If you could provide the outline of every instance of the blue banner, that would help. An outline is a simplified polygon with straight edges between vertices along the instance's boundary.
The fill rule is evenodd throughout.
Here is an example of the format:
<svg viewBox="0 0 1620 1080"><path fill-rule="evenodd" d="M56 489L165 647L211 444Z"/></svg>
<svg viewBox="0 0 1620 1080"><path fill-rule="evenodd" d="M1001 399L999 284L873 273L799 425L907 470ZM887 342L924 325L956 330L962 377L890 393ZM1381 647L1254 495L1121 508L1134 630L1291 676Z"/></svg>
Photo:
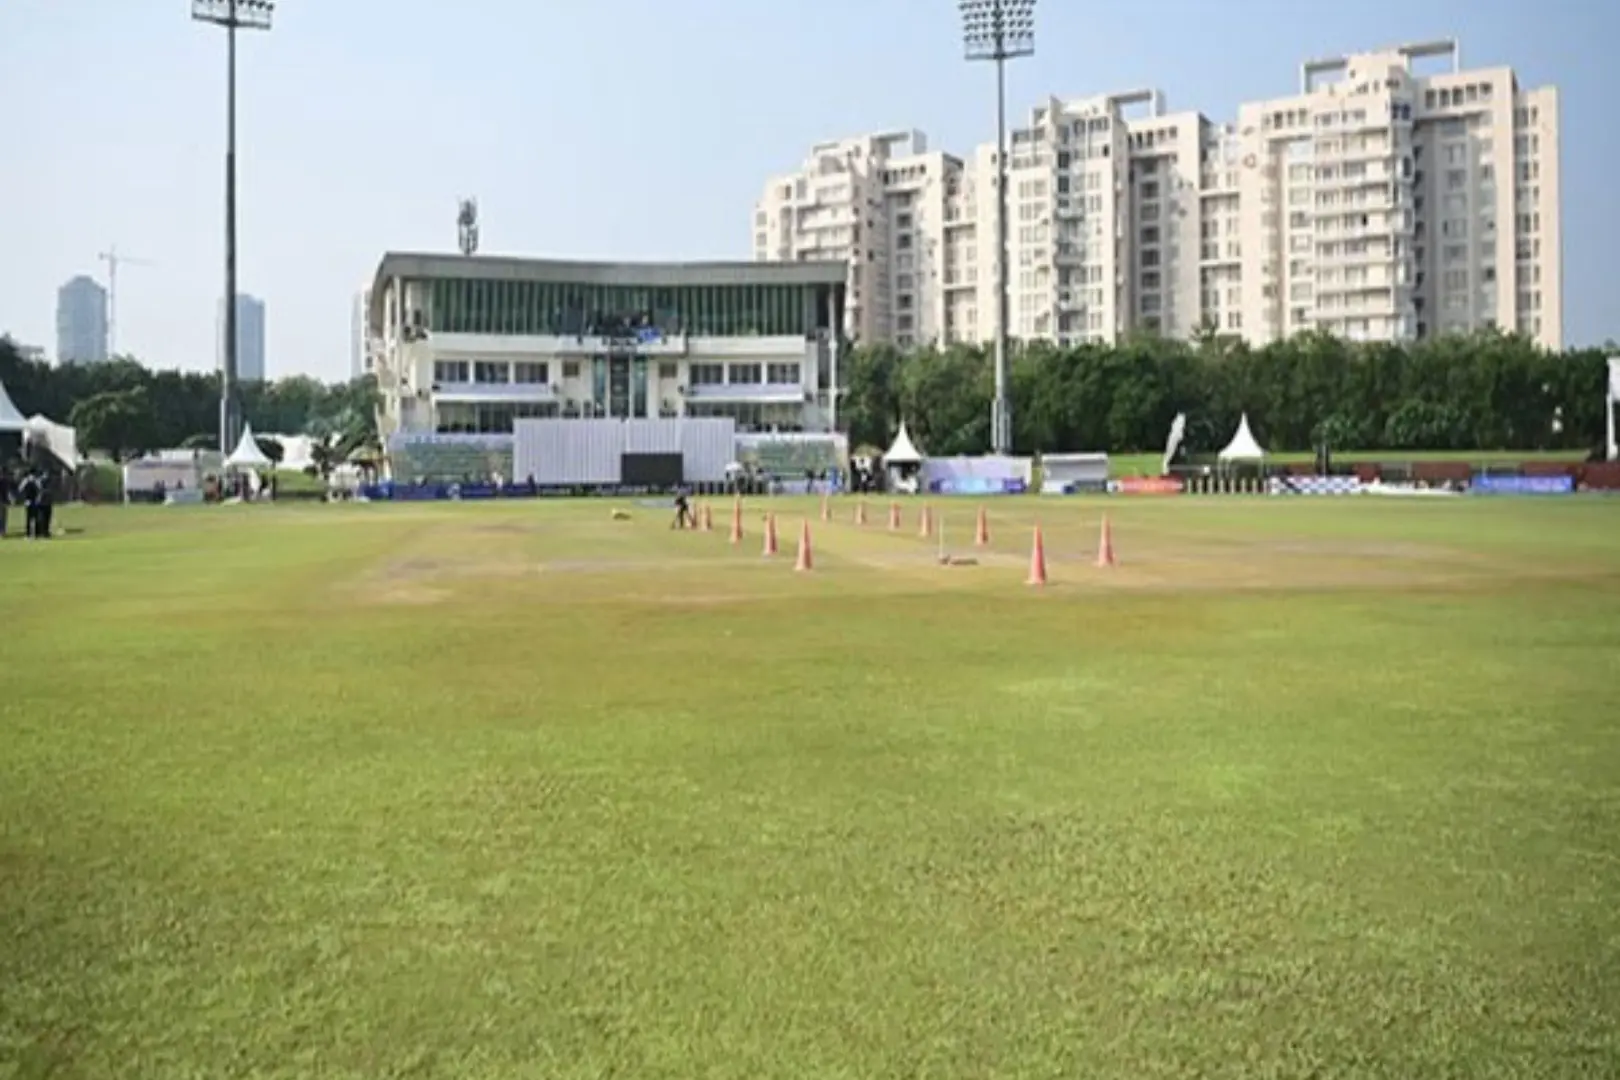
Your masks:
<svg viewBox="0 0 1620 1080"><path fill-rule="evenodd" d="M930 493L942 495L1009 495L1024 494L1028 487L1022 479L1014 479L983 477L959 477L932 481L929 485Z"/></svg>
<svg viewBox="0 0 1620 1080"><path fill-rule="evenodd" d="M1471 482L1471 491L1486 494L1571 494L1575 489L1574 478L1567 476L1500 476L1476 475Z"/></svg>

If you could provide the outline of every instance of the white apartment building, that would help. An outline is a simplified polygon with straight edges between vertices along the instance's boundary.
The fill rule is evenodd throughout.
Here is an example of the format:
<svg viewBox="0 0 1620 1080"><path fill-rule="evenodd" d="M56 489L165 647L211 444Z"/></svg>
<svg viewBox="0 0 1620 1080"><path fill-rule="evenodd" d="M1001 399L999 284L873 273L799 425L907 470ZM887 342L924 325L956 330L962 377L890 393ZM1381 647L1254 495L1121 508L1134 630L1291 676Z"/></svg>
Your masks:
<svg viewBox="0 0 1620 1080"><path fill-rule="evenodd" d="M963 162L949 155L928 151L925 136L915 131L872 135L816 145L799 172L770 179L753 211L753 250L756 261L836 261L848 264L844 333L860 341L892 341L905 346L940 338L945 319L944 289L964 274L961 264L946 265L953 250L946 237L947 217L962 218Z"/></svg>
<svg viewBox="0 0 1620 1080"><path fill-rule="evenodd" d="M1241 107L1238 124L1242 301L1237 310L1243 335L1259 343L1314 327L1360 340L1408 340L1493 325L1525 334L1552 349L1563 347L1558 158L1558 97L1555 88L1521 91L1510 67L1462 70L1456 42L1439 42L1303 64L1298 95ZM1438 57L1450 59L1452 71L1427 77L1414 73L1415 62Z"/></svg>
<svg viewBox="0 0 1620 1080"><path fill-rule="evenodd" d="M1493 325L1523 333L1551 349L1563 347L1557 91L1520 89L1510 67L1463 71L1456 42L1439 42L1307 62L1295 96L1241 106L1236 124L1216 124L1198 112L1169 112L1157 89L1044 102L1008 138L1009 327L1014 337L1072 342L1113 340L1138 329L1186 339L1204 331L1244 337L1256 345L1314 328L1358 340L1410 340ZM989 339L995 323L995 145L981 145L967 166L911 135L867 137L817 146L802 172L771 181L755 213L756 259L840 258L850 264L851 335L909 344ZM1450 71L1425 76L1419 66L1449 59Z"/></svg>

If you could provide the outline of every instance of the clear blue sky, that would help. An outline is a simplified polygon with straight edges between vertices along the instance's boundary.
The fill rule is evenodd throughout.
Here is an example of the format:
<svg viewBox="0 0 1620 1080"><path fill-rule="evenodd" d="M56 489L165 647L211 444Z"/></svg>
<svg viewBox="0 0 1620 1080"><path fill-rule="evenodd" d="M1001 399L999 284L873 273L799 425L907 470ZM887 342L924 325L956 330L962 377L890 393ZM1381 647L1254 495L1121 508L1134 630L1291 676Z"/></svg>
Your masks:
<svg viewBox="0 0 1620 1080"><path fill-rule="evenodd" d="M751 205L766 176L794 168L814 141L884 128L920 127L938 148L962 151L993 136L991 72L962 62L955 0L484 0L461 4L415 0L282 0L273 33L244 35L240 60L240 285L267 301L269 374L347 375L351 298L385 249L454 249L456 198L479 197L486 252L610 258L748 258ZM155 366L205 369L214 363L215 304L222 291L223 33L190 21L188 0L0 0L0 330L53 349L55 288L74 273L103 273L95 255L110 244L156 263L121 273L119 346ZM1046 93L1077 96L1148 85L1165 89L1172 104L1232 120L1237 102L1291 93L1301 59L1418 39L1460 36L1465 65L1513 64L1524 86L1555 82L1563 90L1566 330L1572 344L1620 337L1614 262L1619 249L1620 69L1611 60L1620 32L1620 4L1590 0L1372 0L1323 5L1285 0L1166 0L1140 5L1078 0L1040 0L1037 56L1013 66L1008 99L1016 116Z"/></svg>

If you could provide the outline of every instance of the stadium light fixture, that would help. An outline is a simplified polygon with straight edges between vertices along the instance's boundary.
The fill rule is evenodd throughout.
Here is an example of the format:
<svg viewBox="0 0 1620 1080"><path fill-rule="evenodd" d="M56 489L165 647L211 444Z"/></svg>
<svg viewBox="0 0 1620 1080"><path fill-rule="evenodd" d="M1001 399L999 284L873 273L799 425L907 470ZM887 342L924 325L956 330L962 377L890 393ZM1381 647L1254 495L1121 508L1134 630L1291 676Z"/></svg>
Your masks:
<svg viewBox="0 0 1620 1080"><path fill-rule="evenodd" d="M225 164L225 253L224 354L221 369L221 393L219 427L219 448L221 453L230 454L239 429L236 396L238 361L236 182L236 34L238 30L270 30L275 6L272 0L192 0L192 20L224 27L227 39L227 130Z"/></svg>
<svg viewBox="0 0 1620 1080"><path fill-rule="evenodd" d="M996 69L997 110L996 175L996 275L995 395L992 405L991 432L992 450L1000 455L1012 453L1012 418L1008 384L1009 262L1007 194L1005 74L1005 61L1034 54L1034 16L1036 0L960 0L965 57L970 61L993 61Z"/></svg>

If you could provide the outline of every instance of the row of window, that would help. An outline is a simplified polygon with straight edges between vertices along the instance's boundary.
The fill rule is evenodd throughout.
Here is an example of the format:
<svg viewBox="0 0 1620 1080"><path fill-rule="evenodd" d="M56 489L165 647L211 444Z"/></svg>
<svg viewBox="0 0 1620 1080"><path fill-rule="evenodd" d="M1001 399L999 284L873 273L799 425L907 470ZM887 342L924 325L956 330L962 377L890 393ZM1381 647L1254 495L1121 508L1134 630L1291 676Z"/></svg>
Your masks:
<svg viewBox="0 0 1620 1080"><path fill-rule="evenodd" d="M426 321L431 330L447 333L566 336L601 335L647 331L714 336L803 336L825 326L824 287L791 285L682 286L666 288L466 279L441 279L428 282Z"/></svg>
<svg viewBox="0 0 1620 1080"><path fill-rule="evenodd" d="M710 363L691 365L688 377L689 384L693 386L734 385L761 385L796 386L801 384L801 365L794 363L773 363L764 365L757 363L735 363L728 365Z"/></svg>
<svg viewBox="0 0 1620 1080"><path fill-rule="evenodd" d="M473 383L485 385L502 385L513 384L528 385L549 383L549 365L545 362L463 361L446 360L434 362L434 379L435 383ZM577 363L571 365L577 375Z"/></svg>
<svg viewBox="0 0 1620 1080"><path fill-rule="evenodd" d="M434 362L434 384L521 385L544 385L549 383L550 365L545 362L520 362L441 360ZM694 363L690 366L689 380L692 385L800 385L803 366L793 362L763 364L746 362L727 365ZM668 382L679 378L679 365L674 362L661 362L656 365L657 378ZM580 362L562 361L561 370L563 379L578 379L581 373ZM644 373L646 360L636 359L635 366Z"/></svg>

